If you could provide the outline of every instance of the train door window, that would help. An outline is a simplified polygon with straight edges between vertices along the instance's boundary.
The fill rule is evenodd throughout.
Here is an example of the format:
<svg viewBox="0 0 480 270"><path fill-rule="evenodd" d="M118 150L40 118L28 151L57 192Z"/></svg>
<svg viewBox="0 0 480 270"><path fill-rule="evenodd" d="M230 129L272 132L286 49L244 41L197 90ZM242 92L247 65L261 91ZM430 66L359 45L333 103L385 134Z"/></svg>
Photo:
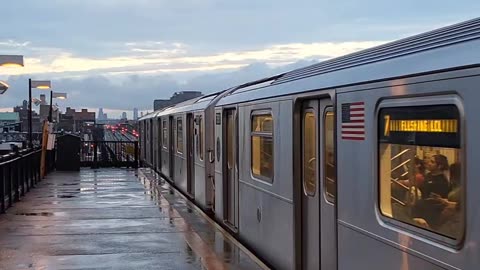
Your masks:
<svg viewBox="0 0 480 270"><path fill-rule="evenodd" d="M325 192L326 198L329 202L334 203L336 195L336 166L335 161L334 128L335 118L334 113L331 107L326 110L324 117L324 125L323 129L324 137L324 169L325 167L324 178Z"/></svg>
<svg viewBox="0 0 480 270"><path fill-rule="evenodd" d="M183 118L179 117L176 122L176 139L177 153L183 154L183 126L182 119Z"/></svg>
<svg viewBox="0 0 480 270"><path fill-rule="evenodd" d="M461 135L459 111L455 105L425 106L384 108L380 111L379 120L379 167L380 209L382 214L389 218L421 228L440 236L459 241L463 237L465 200L464 188L465 182L462 177L461 148Z"/></svg>
<svg viewBox="0 0 480 270"><path fill-rule="evenodd" d="M273 119L271 113L268 111L258 111L252 113L251 124L251 168L253 176L261 180L269 182L273 182L274 169L273 146Z"/></svg>
<svg viewBox="0 0 480 270"><path fill-rule="evenodd" d="M168 131L167 120L165 119L163 119L162 124L162 142L163 148L167 149L168 137Z"/></svg>
<svg viewBox="0 0 480 270"><path fill-rule="evenodd" d="M203 146L203 140L204 142L203 136L204 138L203 132L204 134L203 125L203 120L202 116L199 116L197 119L198 123L198 127L197 144L197 154L199 157L199 159L203 161L204 157Z"/></svg>
<svg viewBox="0 0 480 270"><path fill-rule="evenodd" d="M317 159L316 154L317 150L316 125L316 119L314 110L311 109L304 112L303 118L303 133L302 131L303 139L303 185L304 191L307 196L315 196L316 191L317 187Z"/></svg>

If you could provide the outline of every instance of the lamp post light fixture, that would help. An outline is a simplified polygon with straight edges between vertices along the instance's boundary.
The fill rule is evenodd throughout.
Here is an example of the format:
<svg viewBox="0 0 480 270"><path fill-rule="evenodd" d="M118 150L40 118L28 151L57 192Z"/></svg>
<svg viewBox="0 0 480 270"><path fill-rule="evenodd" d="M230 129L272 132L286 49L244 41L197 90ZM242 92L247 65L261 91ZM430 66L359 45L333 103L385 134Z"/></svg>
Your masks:
<svg viewBox="0 0 480 270"><path fill-rule="evenodd" d="M0 55L0 66L7 67L23 67L24 65L23 56L21 55Z"/></svg>
<svg viewBox="0 0 480 270"><path fill-rule="evenodd" d="M41 104L41 100L37 98L32 98L32 101L35 106L37 106Z"/></svg>
<svg viewBox="0 0 480 270"><path fill-rule="evenodd" d="M52 117L52 110L53 112L52 103L53 105L52 100L54 98L61 99L65 99L67 98L67 94L65 93L56 92L50 91L50 101L49 116L48 118L49 122L53 122Z"/></svg>
<svg viewBox="0 0 480 270"><path fill-rule="evenodd" d="M0 66L5 67L23 67L24 65L23 56L21 55L0 55ZM4 94L9 87L7 83L2 81L0 81L0 94Z"/></svg>
<svg viewBox="0 0 480 270"><path fill-rule="evenodd" d="M28 110L29 110L28 117L28 122L29 130L28 137L29 147L33 149L32 135L33 131L32 130L32 88L45 89L50 89L51 87L51 82L48 80L41 80L43 81L29 79L29 97Z"/></svg>
<svg viewBox="0 0 480 270"><path fill-rule="evenodd" d="M6 82L2 81L0 81L0 94L2 94L6 92L6 91L9 87L9 86Z"/></svg>

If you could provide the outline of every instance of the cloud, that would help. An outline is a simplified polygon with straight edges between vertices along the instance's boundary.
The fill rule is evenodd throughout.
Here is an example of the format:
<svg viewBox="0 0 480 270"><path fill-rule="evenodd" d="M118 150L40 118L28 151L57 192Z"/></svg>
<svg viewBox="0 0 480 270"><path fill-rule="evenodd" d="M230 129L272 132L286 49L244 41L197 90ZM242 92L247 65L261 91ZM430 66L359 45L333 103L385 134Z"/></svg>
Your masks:
<svg viewBox="0 0 480 270"><path fill-rule="evenodd" d="M342 55L384 43L385 41L336 42L310 43L295 43L272 45L248 50L220 52L213 54L203 54L190 50L188 45L176 42L172 43L150 41L146 42L130 42L125 44L128 53L122 56L102 58L89 58L76 56L70 52L63 51L58 48L44 48L45 56L36 58L26 58L24 68L18 69L9 69L5 72L10 75L33 74L41 74L56 73L51 76L58 77L98 74L158 73L168 73L198 71L226 70L244 67L254 62L260 61L274 65L283 65L303 59L325 59Z"/></svg>
<svg viewBox="0 0 480 270"><path fill-rule="evenodd" d="M350 0L333 2L325 0L280 1L266 0L261 1L249 0L240 1L198 0L171 1L165 0L84 0L54 1L22 0L24 1L4 1L2 8L2 21L6 27L2 28L2 38L16 40L29 40L39 47L51 47L70 48L69 52L80 57L97 56L111 56L116 53L116 47L129 42L143 42L151 40L166 42L178 42L191 45L205 53L232 50L242 50L260 46L298 42L304 43L355 40L359 41L378 40L391 40L405 33L424 31L436 26L464 20L478 16L476 10L480 9L480 2L475 0L464 0L461 5L453 1L446 2L441 5L432 0L421 1L407 0L396 3L394 9L389 1L372 0L367 3ZM406 29L398 29L399 24Z"/></svg>
<svg viewBox="0 0 480 270"><path fill-rule="evenodd" d="M316 61L338 56L393 40L478 16L480 1L466 0L461 5L453 1L440 4L431 0L421 1L407 0L396 3L394 9L389 1L372 0L367 3L350 0L333 2L325 0L281 1L265 0L224 1L216 0L100 0L39 1L35 0L7 1L2 5L2 34L0 38L0 50L2 54L21 54L25 56L25 67L20 69L0 69L1 80L8 79L11 87L0 99L0 108L11 107L26 98L27 78L52 79L55 90L68 92L71 98L60 105L95 107L101 106L114 110L125 110L133 107L150 108L154 98L168 98L174 91L189 90L213 91L274 74L283 70Z"/></svg>
<svg viewBox="0 0 480 270"><path fill-rule="evenodd" d="M125 48L148 50L147 52L137 50L134 56L120 56L109 58L84 58L52 48L45 48L49 53L46 58L26 58L24 68L6 69L7 73L13 74L8 79L10 88L0 101L0 107L14 106L27 97L28 78L41 79L51 79L54 91L68 92L69 100L59 102L60 106L104 108L115 110L130 110L134 107L146 110L152 108L153 100L157 98L169 98L174 92L184 90L197 90L206 93L222 90L239 84L310 64L308 59L316 61L334 57L383 43L384 41L325 43L313 43L309 44L295 43L274 45L245 51L232 51L209 55L191 52L187 44L150 41L145 42L133 42L124 44ZM41 90L34 90L34 96L38 96Z"/></svg>
<svg viewBox="0 0 480 270"><path fill-rule="evenodd" d="M194 90L201 91L205 94L222 90L246 82L280 73L296 68L316 63L317 61L307 61L303 60L286 66L275 67L262 62L254 63L240 69L229 71L205 73L189 79L182 83L173 75L129 75L113 77L101 76L91 76L79 78L64 78L53 81L56 91L68 93L68 100L54 100L63 109L68 106L76 108L92 108L96 111L99 106L110 112L111 116L118 117L122 111L130 111L135 107L143 111L152 111L154 99L165 99L170 97L174 92L184 90ZM16 104L20 104L22 100L27 99L28 91L28 79L24 76L12 76L10 82L11 88L0 98L0 108L7 108ZM37 97L41 94L46 94L48 101L49 92L35 89L32 96Z"/></svg>
<svg viewBox="0 0 480 270"><path fill-rule="evenodd" d="M13 40L9 39L11 40L0 41L0 47L21 48L23 48L29 45L31 43L29 42L17 42Z"/></svg>

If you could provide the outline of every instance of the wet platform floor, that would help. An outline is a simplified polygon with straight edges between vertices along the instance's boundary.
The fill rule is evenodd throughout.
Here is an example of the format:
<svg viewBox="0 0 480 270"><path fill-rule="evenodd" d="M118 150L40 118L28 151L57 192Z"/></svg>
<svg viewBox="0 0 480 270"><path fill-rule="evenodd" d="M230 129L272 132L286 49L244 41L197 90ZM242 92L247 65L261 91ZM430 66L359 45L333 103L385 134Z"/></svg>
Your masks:
<svg viewBox="0 0 480 270"><path fill-rule="evenodd" d="M147 169L134 170L120 169L83 169L79 172L56 172L51 174L4 214L0 216L0 269L265 269L264 265L230 236L208 219L162 179Z"/></svg>

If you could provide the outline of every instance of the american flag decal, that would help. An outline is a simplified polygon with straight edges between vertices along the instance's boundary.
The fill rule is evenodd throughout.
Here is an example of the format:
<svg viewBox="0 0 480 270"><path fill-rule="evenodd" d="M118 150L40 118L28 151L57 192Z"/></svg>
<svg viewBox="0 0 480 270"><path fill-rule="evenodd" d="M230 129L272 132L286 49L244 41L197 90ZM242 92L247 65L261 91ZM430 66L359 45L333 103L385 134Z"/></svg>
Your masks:
<svg viewBox="0 0 480 270"><path fill-rule="evenodd" d="M357 102L353 103L348 103L342 104L342 120L341 131L342 139L347 140L365 140L365 106L364 102Z"/></svg>

